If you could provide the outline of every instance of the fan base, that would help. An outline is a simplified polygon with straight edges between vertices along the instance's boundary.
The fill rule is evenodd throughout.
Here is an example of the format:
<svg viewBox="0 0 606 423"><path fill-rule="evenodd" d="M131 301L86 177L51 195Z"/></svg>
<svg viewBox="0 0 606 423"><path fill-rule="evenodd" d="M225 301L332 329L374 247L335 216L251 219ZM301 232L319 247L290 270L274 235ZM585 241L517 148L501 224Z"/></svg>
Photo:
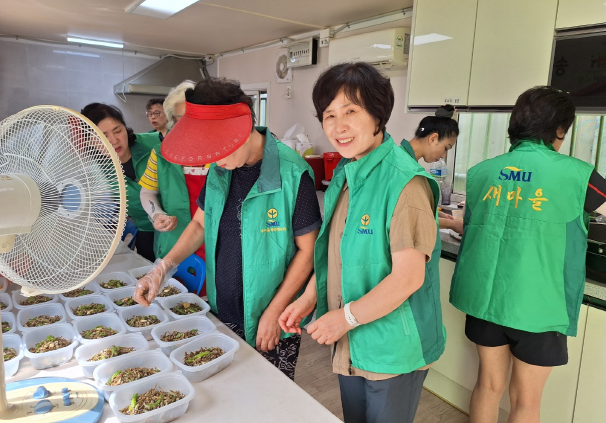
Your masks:
<svg viewBox="0 0 606 423"><path fill-rule="evenodd" d="M53 422L88 423L95 423L99 421L103 411L104 401L103 394L93 386L73 379L51 377L47 378L36 378L7 384L7 397L9 404L8 409L0 413L0 421L9 421L13 423L49 423ZM48 391L48 396L42 397L35 395L41 385ZM66 394L62 392L64 388L68 389L69 400L64 400Z"/></svg>

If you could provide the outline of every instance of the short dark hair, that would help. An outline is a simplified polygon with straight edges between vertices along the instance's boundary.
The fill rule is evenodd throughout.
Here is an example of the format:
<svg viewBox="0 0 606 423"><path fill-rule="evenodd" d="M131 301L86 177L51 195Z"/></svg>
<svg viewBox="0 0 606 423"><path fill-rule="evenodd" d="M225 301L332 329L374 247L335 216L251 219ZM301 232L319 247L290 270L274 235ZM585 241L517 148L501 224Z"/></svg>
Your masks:
<svg viewBox="0 0 606 423"><path fill-rule="evenodd" d="M157 104L163 107L164 99L165 98L152 98L147 102L146 106L146 110L148 111L152 108L151 107Z"/></svg>
<svg viewBox="0 0 606 423"><path fill-rule="evenodd" d="M575 106L567 94L555 88L547 86L536 86L521 94L518 98L512 111L508 131L510 142L513 144L520 140L527 139L541 140L547 144L551 144L557 137L557 131L560 127L567 132L575 118Z"/></svg>
<svg viewBox="0 0 606 423"><path fill-rule="evenodd" d="M239 81L227 79L223 77L218 78L214 77L210 77L199 81L193 89L189 89L185 91L185 97L187 102L200 105L227 105L244 103L250 108L253 125L256 120L252 98L241 89Z"/></svg>
<svg viewBox="0 0 606 423"><path fill-rule="evenodd" d="M367 63L361 62L337 64L322 73L314 85L312 96L317 118L323 124L323 113L341 90L350 101L363 108L374 118L378 121L378 127L374 135L386 131L386 124L390 117L394 104L394 92L389 79L381 74L377 69Z"/></svg>
<svg viewBox="0 0 606 423"><path fill-rule="evenodd" d="M134 144L136 137L133 130L126 125L122 112L115 106L102 103L90 103L82 109L80 113L94 123L92 124L98 125L103 120L107 118L111 118L119 122L125 126L128 137L128 143L130 148Z"/></svg>

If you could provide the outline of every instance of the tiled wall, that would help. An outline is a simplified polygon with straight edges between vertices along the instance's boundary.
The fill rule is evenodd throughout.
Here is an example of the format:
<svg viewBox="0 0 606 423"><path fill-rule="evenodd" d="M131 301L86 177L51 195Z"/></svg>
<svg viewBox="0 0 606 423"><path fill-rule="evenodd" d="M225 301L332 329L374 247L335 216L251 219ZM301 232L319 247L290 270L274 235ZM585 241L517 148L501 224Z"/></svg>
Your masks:
<svg viewBox="0 0 606 423"><path fill-rule="evenodd" d="M120 108L125 116L126 123L137 132L146 132L152 129L146 116L145 103L153 96L128 95L126 104L113 94L113 85L158 61L158 59L111 52L99 49L81 49L77 47L48 45L0 40L0 120L28 107L46 104L63 106L79 111L87 104L93 102L101 102L114 105Z"/></svg>

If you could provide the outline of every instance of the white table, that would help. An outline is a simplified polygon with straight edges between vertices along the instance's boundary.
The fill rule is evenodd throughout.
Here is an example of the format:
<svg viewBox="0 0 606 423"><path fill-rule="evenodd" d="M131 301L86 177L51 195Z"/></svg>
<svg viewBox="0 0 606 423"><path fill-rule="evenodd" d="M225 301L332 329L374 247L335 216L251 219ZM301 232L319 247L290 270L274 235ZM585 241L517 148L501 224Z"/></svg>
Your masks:
<svg viewBox="0 0 606 423"><path fill-rule="evenodd" d="M203 421L221 423L227 422L266 423L287 421L291 423L337 423L341 421L301 388L272 365L209 312L208 316L213 322L219 331L237 340L240 346L231 365L217 374L204 381L193 384L197 394L189 405L187 412L178 421L182 423ZM28 359L23 358L18 373L5 381L8 383L35 377L51 376L56 377L66 377L93 384L94 380L86 378L75 359L58 367L42 370L32 368ZM100 422L119 423L106 401ZM115 265L128 262L125 257L137 254L122 254L111 259L113 271L129 270ZM150 341L150 349L158 348L155 341Z"/></svg>

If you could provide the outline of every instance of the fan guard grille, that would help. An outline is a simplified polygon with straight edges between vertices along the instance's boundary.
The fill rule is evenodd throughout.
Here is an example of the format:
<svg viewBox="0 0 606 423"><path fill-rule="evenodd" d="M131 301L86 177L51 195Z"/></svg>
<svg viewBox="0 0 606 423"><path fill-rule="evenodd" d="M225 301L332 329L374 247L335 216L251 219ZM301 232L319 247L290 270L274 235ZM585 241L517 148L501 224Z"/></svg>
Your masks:
<svg viewBox="0 0 606 423"><path fill-rule="evenodd" d="M38 106L23 111L0 122L0 174L27 174L38 184L42 200L41 212L30 233L16 236L15 245L11 252L0 254L0 273L18 284L41 292L56 293L68 291L86 283L96 276L110 259L118 244L125 224L126 206L126 196L121 166L113 149L107 140L90 121L74 111L56 106Z"/></svg>

